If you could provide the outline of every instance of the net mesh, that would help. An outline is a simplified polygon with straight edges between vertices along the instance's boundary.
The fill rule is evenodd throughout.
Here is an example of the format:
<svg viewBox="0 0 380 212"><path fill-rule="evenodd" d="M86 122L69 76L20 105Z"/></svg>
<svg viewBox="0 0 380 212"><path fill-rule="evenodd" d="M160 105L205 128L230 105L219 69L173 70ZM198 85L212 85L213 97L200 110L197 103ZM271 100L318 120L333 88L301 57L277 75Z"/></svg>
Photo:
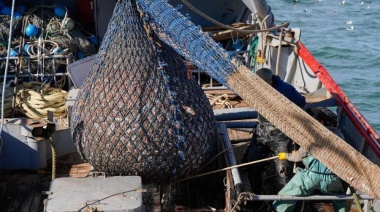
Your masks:
<svg viewBox="0 0 380 212"><path fill-rule="evenodd" d="M72 127L73 139L81 156L98 170L113 175L125 174L130 175L140 175L145 183L171 181L191 174L209 159L210 154L214 151L216 129L212 110L205 95L195 80L187 78L186 66L177 53L170 47L158 40L141 18L136 5L133 0L123 0L118 2L93 67L79 93L72 115Z"/></svg>
<svg viewBox="0 0 380 212"><path fill-rule="evenodd" d="M10 20L11 20L10 16L4 15L0 15L0 42L5 42L5 44L7 44L6 42L8 41L10 25ZM21 26L21 21L18 19L14 19L13 21L12 32L13 34L20 30Z"/></svg>
<svg viewBox="0 0 380 212"><path fill-rule="evenodd" d="M169 4L164 1L146 0L136 0L145 13L144 19L148 20L153 30L155 30L160 37L160 39L175 49L180 54L199 68L205 70L205 66L207 66L207 73L216 80L232 90L226 81L229 75L237 69L231 62L231 58L226 50L220 45L216 45L215 41L206 33L202 31L200 26L196 26L187 18L182 15L179 11Z"/></svg>
<svg viewBox="0 0 380 212"><path fill-rule="evenodd" d="M10 20L11 20L10 16L2 15L0 15L0 56L3 56L7 54L8 36L9 38ZM15 19L13 20L12 33L14 34L18 31L19 31L21 27L21 23L19 20ZM2 65L2 62L0 62L0 65Z"/></svg>

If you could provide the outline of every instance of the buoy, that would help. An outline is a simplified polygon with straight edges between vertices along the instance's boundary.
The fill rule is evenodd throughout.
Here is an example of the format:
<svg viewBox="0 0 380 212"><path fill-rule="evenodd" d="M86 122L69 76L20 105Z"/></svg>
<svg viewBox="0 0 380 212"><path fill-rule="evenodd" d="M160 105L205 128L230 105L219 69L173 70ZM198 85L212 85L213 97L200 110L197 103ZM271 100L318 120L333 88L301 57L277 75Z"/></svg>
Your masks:
<svg viewBox="0 0 380 212"><path fill-rule="evenodd" d="M68 30L72 30L74 28L75 24L73 20L74 19L69 18L65 18L62 22L62 28Z"/></svg>
<svg viewBox="0 0 380 212"><path fill-rule="evenodd" d="M11 15L11 8L7 6L3 6L1 9L0 13L3 15Z"/></svg>
<svg viewBox="0 0 380 212"><path fill-rule="evenodd" d="M19 4L21 5L17 5L19 6L17 7L19 12L23 14L27 11L27 7L25 5Z"/></svg>
<svg viewBox="0 0 380 212"><path fill-rule="evenodd" d="M32 24L30 24L26 27L25 32L27 36L36 36L38 33L38 28Z"/></svg>
<svg viewBox="0 0 380 212"><path fill-rule="evenodd" d="M98 42L98 40L96 36L92 35L93 36L87 37L87 40L92 44L97 44Z"/></svg>
<svg viewBox="0 0 380 212"><path fill-rule="evenodd" d="M66 12L66 8L62 6L58 6L54 8L54 12L55 16L60 17L65 17Z"/></svg>
<svg viewBox="0 0 380 212"><path fill-rule="evenodd" d="M236 43L233 44L233 46L236 52L237 51L241 51L244 46L245 46L244 42L240 39L239 38L236 42Z"/></svg>
<svg viewBox="0 0 380 212"><path fill-rule="evenodd" d="M19 19L22 18L22 13L17 11L15 11L13 15L13 16L15 19Z"/></svg>
<svg viewBox="0 0 380 212"><path fill-rule="evenodd" d="M78 59L82 59L86 56L82 53L84 52L78 51L76 57Z"/></svg>
<svg viewBox="0 0 380 212"><path fill-rule="evenodd" d="M10 56L13 57L19 56L18 55L18 54L16 50L12 49L10 52Z"/></svg>
<svg viewBox="0 0 380 212"><path fill-rule="evenodd" d="M60 29L60 24L57 22L53 22L55 23L51 23L47 25L47 28L48 32L53 33L58 32Z"/></svg>

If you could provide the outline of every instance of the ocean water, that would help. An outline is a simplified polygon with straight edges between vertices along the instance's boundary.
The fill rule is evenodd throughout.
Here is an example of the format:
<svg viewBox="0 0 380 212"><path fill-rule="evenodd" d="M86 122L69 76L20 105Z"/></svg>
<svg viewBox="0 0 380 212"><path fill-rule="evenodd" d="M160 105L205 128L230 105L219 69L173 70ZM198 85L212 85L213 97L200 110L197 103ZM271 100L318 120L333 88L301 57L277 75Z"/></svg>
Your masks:
<svg viewBox="0 0 380 212"><path fill-rule="evenodd" d="M380 0L299 0L295 2L292 0L267 0L268 5L270 5L275 18L275 23L290 22L290 28L301 28L301 40L318 61L324 66L343 91L370 124L380 133L380 42L378 41L380 34Z"/></svg>

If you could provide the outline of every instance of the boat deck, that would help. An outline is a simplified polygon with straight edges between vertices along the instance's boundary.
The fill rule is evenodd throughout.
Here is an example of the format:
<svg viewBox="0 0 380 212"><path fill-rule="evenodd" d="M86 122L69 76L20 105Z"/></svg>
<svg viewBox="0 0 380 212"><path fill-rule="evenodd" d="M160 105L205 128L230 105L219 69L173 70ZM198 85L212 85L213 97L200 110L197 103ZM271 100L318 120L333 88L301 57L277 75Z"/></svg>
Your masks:
<svg viewBox="0 0 380 212"><path fill-rule="evenodd" d="M50 180L47 174L41 173L36 173L36 171L2 171L0 174L0 210L4 212L29 211L31 212L36 211L43 211L44 206L43 202L47 195L42 194L42 191L48 191L50 182Z"/></svg>
<svg viewBox="0 0 380 212"><path fill-rule="evenodd" d="M0 211L8 212L19 211L44 211L45 200L48 196L46 192L48 192L52 178L52 161L48 161L48 165L45 169L36 171L25 170L13 171L0 171ZM57 159L56 168L56 173L55 177L88 177L91 166L83 162L77 153L73 153L61 156ZM204 91L209 99L213 109L233 108L248 107L247 103L234 93L225 89L213 89ZM251 131L247 130L228 128L229 138L235 151L237 162L241 164L241 159L252 136ZM332 207L331 202L322 202L314 203L306 201L306 205L311 208L307 211L323 211L327 212L332 211ZM189 209L183 206L177 206L175 211L189 211ZM212 209L207 208L203 208L198 210L192 209L190 211L212 211ZM155 208L159 207L159 199L150 205ZM351 212L358 211L351 208ZM224 95L224 99L219 97ZM200 184L197 181L195 185ZM195 193L195 196L200 195Z"/></svg>
<svg viewBox="0 0 380 212"><path fill-rule="evenodd" d="M46 169L38 170L22 170L0 171L0 212L29 212L44 211L44 200L48 197L46 192L48 192L52 178L52 166L50 160ZM56 168L56 177L69 177L70 175L76 175L80 174L80 170L72 171L73 166L84 162L80 160L78 154L70 154L58 158Z"/></svg>
<svg viewBox="0 0 380 212"><path fill-rule="evenodd" d="M31 212L40 211L44 211L46 201L50 187L50 183L52 179L52 165L51 161L48 161L48 165L45 169L34 171L29 170L7 171L0 171L0 212L22 212L26 211ZM82 161L77 153L73 153L59 157L56 164L56 178L65 177L88 177L90 173L90 165ZM228 133L234 138L233 145L235 148L235 154L240 155L244 153L244 148L248 141L249 133L245 132L240 132L236 130L232 130ZM305 201L305 207L308 206L308 211L329 212L333 211L331 202L327 201L323 202L315 202ZM214 211L210 208L190 209L181 205L177 205L174 211ZM195 179L187 184L184 184L188 187L191 183L191 187L205 187L206 185L204 179L202 178L198 180ZM153 207L151 211L158 211L153 209L159 208L159 199L155 199L149 207ZM199 193L193 193L189 196L193 196L204 195ZM353 207L349 212L354 212L358 211ZM200 199L211 201L206 196ZM301 200L297 204L301 207ZM239 171L243 174L244 169ZM218 185L222 188L223 188L223 185ZM222 182L220 179L218 181ZM257 208L253 206L252 208Z"/></svg>

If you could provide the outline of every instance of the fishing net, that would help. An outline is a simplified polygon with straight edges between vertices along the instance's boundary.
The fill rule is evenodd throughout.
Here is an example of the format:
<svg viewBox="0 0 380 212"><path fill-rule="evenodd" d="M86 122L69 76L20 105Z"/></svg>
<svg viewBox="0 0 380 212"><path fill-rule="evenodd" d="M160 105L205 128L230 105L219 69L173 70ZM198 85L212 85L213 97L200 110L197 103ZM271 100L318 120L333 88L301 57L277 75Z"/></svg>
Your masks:
<svg viewBox="0 0 380 212"><path fill-rule="evenodd" d="M10 16L4 15L0 15L0 56L5 56L7 55L7 51L8 41L10 30L10 20L11 20ZM12 34L17 34L19 31L20 33L21 24L21 20L19 19L14 19L13 22L12 30Z"/></svg>
<svg viewBox="0 0 380 212"><path fill-rule="evenodd" d="M43 32L43 42L47 43L52 42L57 44L52 48L48 49L51 53L53 49L57 47L62 48L60 49L69 51L65 52L61 54L66 54L69 52L75 54L79 51L83 54L82 58L83 57L92 55L96 53L96 49L95 45L89 42L86 36L87 31L78 25L77 23L72 30L65 29L64 25L65 21L68 17L61 18L54 16L54 13L52 11L54 7L41 5L31 10L31 13L24 17L24 21L34 25L39 29L40 29L40 33ZM40 42L37 38L31 37L27 41L36 43Z"/></svg>
<svg viewBox="0 0 380 212"><path fill-rule="evenodd" d="M8 42L10 24L10 20L11 20L10 16L6 15L0 15L0 42ZM22 23L21 19L13 19L12 34L14 34L18 32L20 32L21 24ZM5 46L7 46L6 44Z"/></svg>
<svg viewBox="0 0 380 212"><path fill-rule="evenodd" d="M96 54L96 44L92 43L87 39L93 35L76 22L72 28L68 29L66 23L70 20L74 23L68 16L62 17L56 17L53 11L55 7L53 6L41 5L29 10L28 13L21 17L13 19L12 40L11 49L15 52L12 56L24 56L21 60L21 73L37 75L40 74L55 74L61 68L60 72L65 72L66 58L71 57L71 59L79 59ZM7 49L9 34L10 16L6 15L0 15L0 56L7 56ZM39 33L33 36L29 36L27 29L28 25L34 25ZM4 72L5 61L0 61L0 73ZM44 79L33 78L36 80L47 81ZM24 38L23 43L19 38ZM15 72L11 68L10 73ZM28 59L29 56L33 59ZM48 59L45 57L51 57Z"/></svg>
<svg viewBox="0 0 380 212"><path fill-rule="evenodd" d="M96 53L96 49L94 45L93 45L89 42L81 31L77 29L75 29L69 32L70 40L77 46L79 51L80 51L86 55L91 55L95 53Z"/></svg>
<svg viewBox="0 0 380 212"><path fill-rule="evenodd" d="M57 17L53 11L56 6L41 5L30 9L27 13L22 13L23 16L14 16L12 24L12 36L9 53L7 53L11 19L9 15L0 15L0 56L4 58L0 60L0 75L4 75L7 62L4 57L10 56L7 72L9 78L7 85L17 80L17 84L25 86L25 82L33 81L44 82L46 86L50 85L60 91L70 86L68 79L66 67L70 61L92 55L96 53L96 46L87 39L90 33L78 24L70 27L66 23L75 23L68 16L68 10L65 17ZM57 95L56 89L50 88L41 90L29 89L19 90L14 94L16 103L12 112L8 99L6 99L5 117L13 117L21 114L30 118L46 118L48 110L53 112L55 117L66 117L65 92L59 92Z"/></svg>
<svg viewBox="0 0 380 212"><path fill-rule="evenodd" d="M257 143L263 144L271 150L267 157L277 156L280 152L292 152L291 146L292 148L293 141L287 136L267 120L261 116L259 117L260 123L256 129ZM293 171L292 163L286 160L275 160L269 162L268 170L266 170L266 177L263 183L267 193L271 194L276 193L282 188L283 188L293 175L292 171Z"/></svg>
<svg viewBox="0 0 380 212"><path fill-rule="evenodd" d="M298 144L307 150L316 157L341 178L348 182L356 188L370 195L380 197L380 184L379 175L380 167L370 161L340 138L331 132L311 117L304 111L295 105L278 92L243 65L237 63L236 60L229 58L227 52L220 47L205 33L201 31L200 27L195 26L184 16L164 0L137 0L145 14L144 19L148 20L155 32L160 35L160 39L172 47L181 55L212 77L225 86L232 89L241 97L246 100L249 106L254 108L277 128Z"/></svg>
<svg viewBox="0 0 380 212"><path fill-rule="evenodd" d="M44 27L44 22L45 18L47 18L51 16L51 15L47 17L46 16L48 12L46 11L42 12L37 13L40 15L40 16L39 16L36 14L30 14L26 16L25 17L26 21L40 29L43 29ZM42 16L43 17L39 17L41 16ZM36 10L35 12L37 12Z"/></svg>
<svg viewBox="0 0 380 212"><path fill-rule="evenodd" d="M159 41L142 19L133 0L123 0L118 2L93 67L79 93L73 109L71 123L74 142L81 156L98 170L113 175L125 174L130 175L140 175L145 183L153 182L157 183L171 181L191 174L207 161L214 150L216 129L214 121L213 112L205 95L195 80L187 78L186 66L180 57L172 48Z"/></svg>
<svg viewBox="0 0 380 212"><path fill-rule="evenodd" d="M196 66L203 70L207 70L207 73L220 83L232 89L226 82L229 75L234 72L237 68L234 64L231 63L231 58L226 50L221 47L221 45L217 45L213 39L206 33L202 31L200 26L195 26L189 19L185 17L169 4L163 1L145 0L137 0L144 12L144 18L149 21L152 28L160 37L160 39L175 49L180 54L190 61Z"/></svg>
<svg viewBox="0 0 380 212"><path fill-rule="evenodd" d="M275 156L282 152L291 152L293 143L291 139L284 134L267 120L261 116L259 117L260 123L256 128L250 144L247 148L243 158L243 162L249 162ZM279 190L285 186L285 185L293 175L292 171L293 171L292 163L290 163L286 160L275 160L252 165L247 168L247 170L251 185L254 185L252 189L255 194L273 194L278 193Z"/></svg>

